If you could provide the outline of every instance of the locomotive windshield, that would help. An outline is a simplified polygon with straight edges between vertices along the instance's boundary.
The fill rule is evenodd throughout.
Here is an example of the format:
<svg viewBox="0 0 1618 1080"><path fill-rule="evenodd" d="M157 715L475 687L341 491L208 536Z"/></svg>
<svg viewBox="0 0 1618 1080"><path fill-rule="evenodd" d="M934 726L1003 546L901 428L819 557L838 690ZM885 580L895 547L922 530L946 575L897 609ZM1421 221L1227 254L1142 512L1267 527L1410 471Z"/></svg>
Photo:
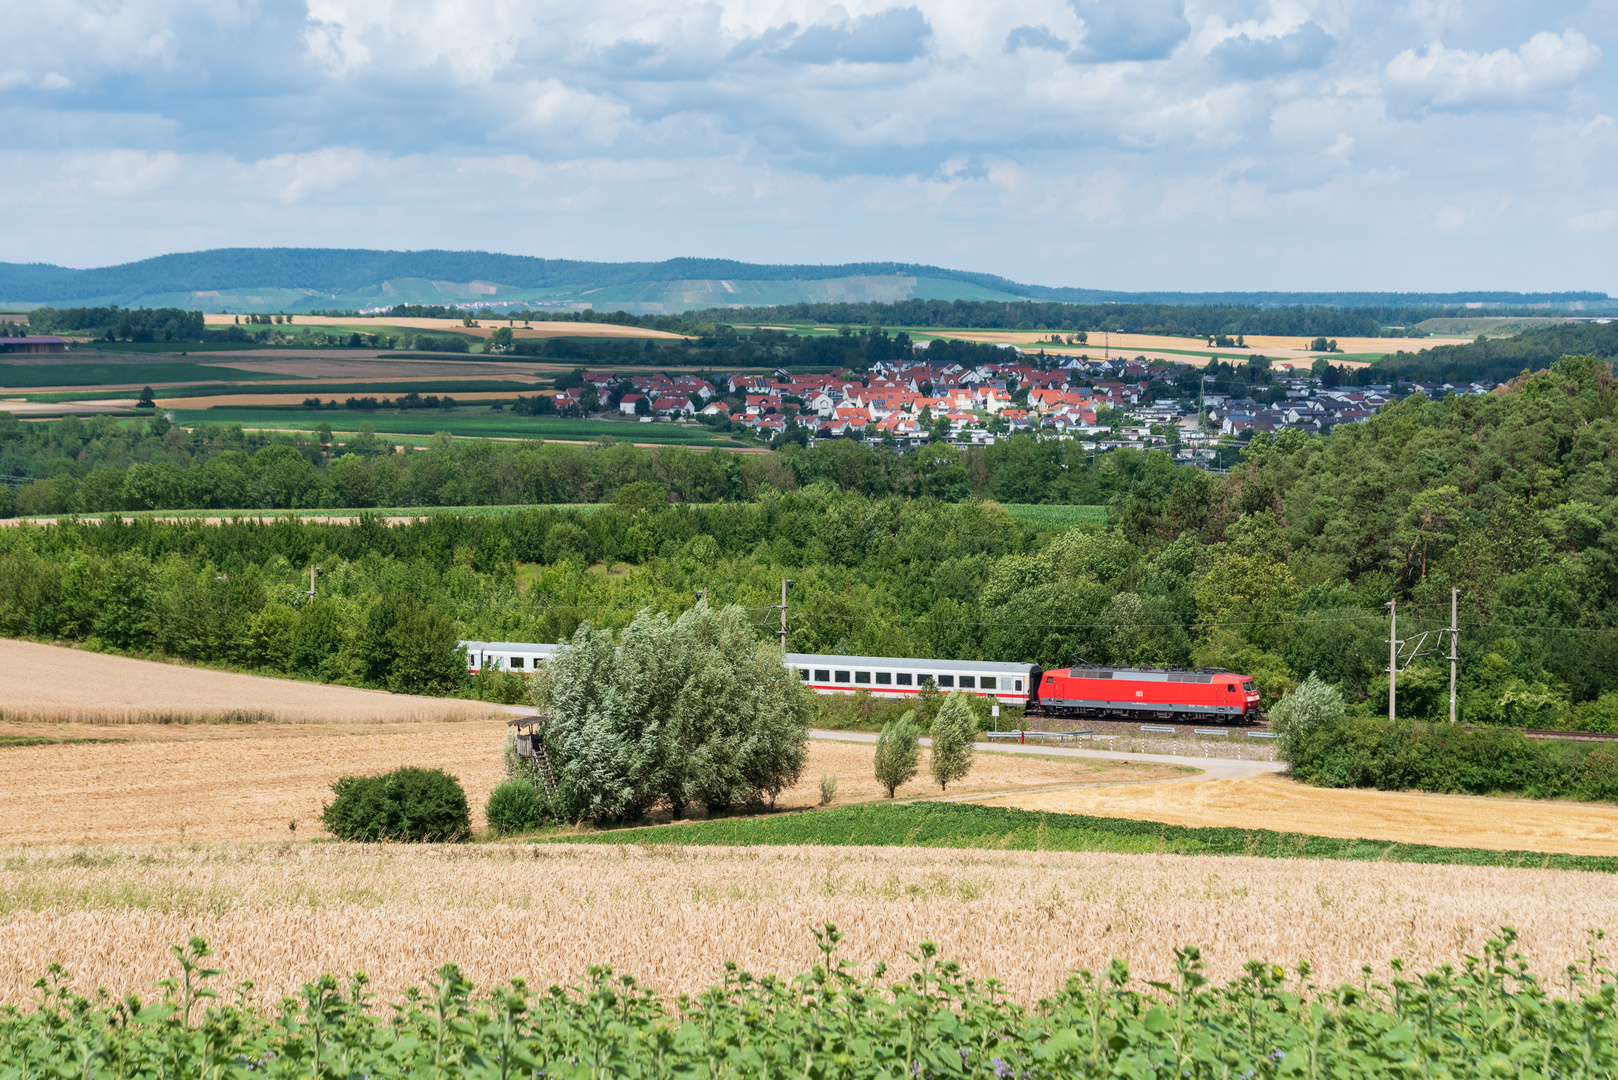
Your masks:
<svg viewBox="0 0 1618 1080"><path fill-rule="evenodd" d="M1255 688L1255 683L1251 680L1245 680L1242 684L1243 691L1253 692Z"/></svg>

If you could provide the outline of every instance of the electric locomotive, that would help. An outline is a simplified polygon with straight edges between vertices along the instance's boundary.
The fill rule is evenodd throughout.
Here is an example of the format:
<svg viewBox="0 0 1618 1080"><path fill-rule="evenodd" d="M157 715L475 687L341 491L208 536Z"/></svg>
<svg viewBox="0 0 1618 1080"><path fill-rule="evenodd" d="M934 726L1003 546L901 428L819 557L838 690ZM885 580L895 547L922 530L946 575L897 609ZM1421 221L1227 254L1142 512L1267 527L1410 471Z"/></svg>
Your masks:
<svg viewBox="0 0 1618 1080"><path fill-rule="evenodd" d="M1111 717L1247 724L1262 720L1260 697L1251 678L1220 669L1185 670L1088 666L1044 671L1039 679L1037 709L1040 714L1096 718Z"/></svg>

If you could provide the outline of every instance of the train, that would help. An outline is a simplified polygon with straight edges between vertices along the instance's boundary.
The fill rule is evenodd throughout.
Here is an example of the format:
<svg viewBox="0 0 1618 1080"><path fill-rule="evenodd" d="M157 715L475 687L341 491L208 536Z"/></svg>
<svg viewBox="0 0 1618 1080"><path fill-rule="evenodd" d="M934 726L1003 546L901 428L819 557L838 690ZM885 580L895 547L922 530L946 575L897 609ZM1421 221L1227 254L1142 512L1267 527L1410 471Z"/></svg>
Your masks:
<svg viewBox="0 0 1618 1080"><path fill-rule="evenodd" d="M783 661L807 687L822 695L868 691L874 696L900 698L919 693L928 681L941 692L962 691L1025 708L1027 715L1058 718L1097 719L1111 718L1251 724L1265 720L1253 679L1224 669L1146 668L1079 664L1068 668L1046 670L1032 664L787 653ZM526 674L535 671L558 646L532 643L463 641L469 670L474 674L488 667Z"/></svg>

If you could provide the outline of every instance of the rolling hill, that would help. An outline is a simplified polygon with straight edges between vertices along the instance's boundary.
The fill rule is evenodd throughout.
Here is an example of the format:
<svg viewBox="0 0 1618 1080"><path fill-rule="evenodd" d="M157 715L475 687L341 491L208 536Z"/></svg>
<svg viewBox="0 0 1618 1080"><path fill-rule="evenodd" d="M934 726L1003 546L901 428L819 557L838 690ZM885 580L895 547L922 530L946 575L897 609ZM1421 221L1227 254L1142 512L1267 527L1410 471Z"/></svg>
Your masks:
<svg viewBox="0 0 1618 1080"><path fill-rule="evenodd" d="M721 307L753 307L809 303L890 303L907 300L1045 301L1097 303L1383 306L1578 311L1618 311L1618 301L1600 292L1330 293L1276 292L1129 292L1024 284L994 275L912 264L760 265L721 259L680 258L658 262L603 263L478 252L292 248L231 248L166 255L110 267L76 269L47 264L0 263L0 307L73 306L179 307L207 311L246 312L375 309L407 304L545 307L660 314Z"/></svg>

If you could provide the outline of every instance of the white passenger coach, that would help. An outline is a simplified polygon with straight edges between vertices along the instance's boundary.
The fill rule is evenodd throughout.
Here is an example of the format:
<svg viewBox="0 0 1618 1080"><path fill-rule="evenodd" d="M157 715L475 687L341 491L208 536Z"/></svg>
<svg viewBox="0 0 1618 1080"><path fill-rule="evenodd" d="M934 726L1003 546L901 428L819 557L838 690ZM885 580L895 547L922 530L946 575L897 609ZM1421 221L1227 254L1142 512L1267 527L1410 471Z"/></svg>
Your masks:
<svg viewBox="0 0 1618 1080"><path fill-rule="evenodd" d="M918 693L929 679L942 693L957 690L997 699L1008 704L1027 705L1031 690L1036 690L1041 669L1028 664L786 653L785 662L809 688L820 694L853 693L864 689L876 696L901 697ZM533 672L558 646L532 643L464 641L469 670L475 674L486 667L525 674Z"/></svg>

